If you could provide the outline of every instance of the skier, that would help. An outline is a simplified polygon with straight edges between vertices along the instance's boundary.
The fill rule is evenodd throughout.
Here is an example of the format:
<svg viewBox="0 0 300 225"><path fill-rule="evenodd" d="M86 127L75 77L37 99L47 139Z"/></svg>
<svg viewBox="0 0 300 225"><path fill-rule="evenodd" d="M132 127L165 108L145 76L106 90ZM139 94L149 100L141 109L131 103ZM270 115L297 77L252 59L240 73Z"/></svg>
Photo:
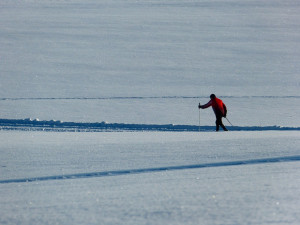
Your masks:
<svg viewBox="0 0 300 225"><path fill-rule="evenodd" d="M204 109L210 107L211 105L213 109L216 117L216 131L219 131L219 126L221 126L222 127L224 131L228 131L227 129L222 122L222 117L225 117L226 119L227 110L226 106L221 99L217 98L215 95L216 94L211 94L210 97L211 100L206 104L201 106L199 102L198 108Z"/></svg>

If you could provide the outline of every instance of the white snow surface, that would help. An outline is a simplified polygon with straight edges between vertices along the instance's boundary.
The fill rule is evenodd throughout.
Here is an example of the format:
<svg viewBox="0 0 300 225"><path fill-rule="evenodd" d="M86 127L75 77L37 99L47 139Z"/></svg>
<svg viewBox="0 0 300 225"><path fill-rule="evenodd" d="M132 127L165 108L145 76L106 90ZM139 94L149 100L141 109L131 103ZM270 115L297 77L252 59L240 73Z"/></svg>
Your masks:
<svg viewBox="0 0 300 225"><path fill-rule="evenodd" d="M299 186L300 135L298 131L280 132L230 132L224 133L202 132L116 132L84 133L30 132L2 131L0 144L1 154L0 166L2 171L0 181L1 216L0 220L1 224L296 224L300 221L299 210L300 191ZM235 164L235 162L244 162L244 164Z"/></svg>
<svg viewBox="0 0 300 225"><path fill-rule="evenodd" d="M153 0L149 1L91 0L0 0L0 224L162 224L254 224L300 224L300 146L300 94L300 50L300 3L294 0L209 0ZM215 117L211 109L198 111L197 105L206 103L213 92L227 104L229 124L224 118L224 124L232 131L213 133Z"/></svg>
<svg viewBox="0 0 300 225"><path fill-rule="evenodd" d="M50 98L74 97L163 96L206 96L215 91L217 95L234 96L298 96L299 84L299 37L299 2L294 0L246 0L227 0L223 1L211 0L188 0L183 2L179 0L124 1L92 0L47 0L43 1L29 0L2 0L0 4L0 52L1 84L0 95L5 97Z"/></svg>

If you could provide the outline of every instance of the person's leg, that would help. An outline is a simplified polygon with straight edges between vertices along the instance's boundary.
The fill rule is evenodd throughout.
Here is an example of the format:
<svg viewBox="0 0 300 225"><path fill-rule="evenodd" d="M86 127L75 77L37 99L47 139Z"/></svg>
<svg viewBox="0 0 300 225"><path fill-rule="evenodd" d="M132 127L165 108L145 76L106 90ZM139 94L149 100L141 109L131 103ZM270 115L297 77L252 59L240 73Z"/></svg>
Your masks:
<svg viewBox="0 0 300 225"><path fill-rule="evenodd" d="M219 131L219 126L221 126L224 131L228 131L228 130L224 125L222 122L222 117L218 116L216 122L216 131Z"/></svg>
<svg viewBox="0 0 300 225"><path fill-rule="evenodd" d="M220 120L217 116L216 123L216 131L219 131L220 121Z"/></svg>
<svg viewBox="0 0 300 225"><path fill-rule="evenodd" d="M217 119L216 122L216 131L219 131L220 127L220 125Z"/></svg>
<svg viewBox="0 0 300 225"><path fill-rule="evenodd" d="M222 121L222 116L220 119L220 125L223 129L224 131L228 131L228 130L224 125Z"/></svg>

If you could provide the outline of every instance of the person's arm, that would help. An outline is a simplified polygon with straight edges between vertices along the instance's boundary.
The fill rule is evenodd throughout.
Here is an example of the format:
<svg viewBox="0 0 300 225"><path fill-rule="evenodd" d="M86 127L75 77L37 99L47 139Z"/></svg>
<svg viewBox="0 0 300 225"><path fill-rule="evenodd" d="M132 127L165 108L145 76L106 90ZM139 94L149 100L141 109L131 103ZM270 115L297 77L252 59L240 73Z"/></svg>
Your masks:
<svg viewBox="0 0 300 225"><path fill-rule="evenodd" d="M199 104L198 108L201 109L199 108L204 109L210 107L212 105L212 101L210 100L209 102L204 105L201 105Z"/></svg>

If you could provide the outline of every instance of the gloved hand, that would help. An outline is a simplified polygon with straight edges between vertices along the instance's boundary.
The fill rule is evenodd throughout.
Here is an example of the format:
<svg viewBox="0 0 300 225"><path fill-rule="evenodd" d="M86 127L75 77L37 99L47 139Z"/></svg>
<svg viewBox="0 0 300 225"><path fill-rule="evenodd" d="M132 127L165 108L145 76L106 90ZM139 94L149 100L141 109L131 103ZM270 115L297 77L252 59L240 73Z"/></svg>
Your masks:
<svg viewBox="0 0 300 225"><path fill-rule="evenodd" d="M200 110L201 106L200 103L199 103L198 107Z"/></svg>

